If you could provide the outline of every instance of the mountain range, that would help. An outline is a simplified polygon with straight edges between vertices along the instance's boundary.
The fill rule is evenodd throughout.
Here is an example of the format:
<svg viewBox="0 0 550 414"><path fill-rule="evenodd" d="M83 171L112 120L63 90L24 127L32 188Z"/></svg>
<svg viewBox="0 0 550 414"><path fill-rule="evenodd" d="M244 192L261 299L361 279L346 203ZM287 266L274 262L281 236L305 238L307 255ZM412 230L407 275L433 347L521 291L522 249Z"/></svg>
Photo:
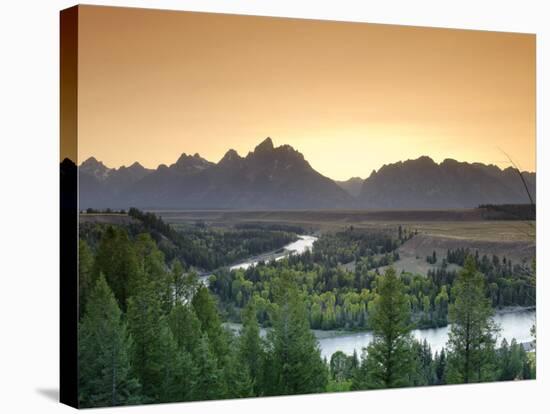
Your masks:
<svg viewBox="0 0 550 414"><path fill-rule="evenodd" d="M356 177L346 181L334 181L314 170L302 154L287 144L275 147L268 137L244 157L231 148L217 164L196 155L182 154L175 163L168 166L163 164L154 169L148 169L136 162L128 167L109 168L92 156L79 166L79 180L80 208L127 208L131 206L146 209L268 209L391 208L462 208L475 207L480 204L527 203L529 200L521 180L513 168L501 169L494 165L460 162L448 158L439 164L426 157L385 165L364 180ZM524 172L523 176L534 198L535 192L535 173Z"/></svg>

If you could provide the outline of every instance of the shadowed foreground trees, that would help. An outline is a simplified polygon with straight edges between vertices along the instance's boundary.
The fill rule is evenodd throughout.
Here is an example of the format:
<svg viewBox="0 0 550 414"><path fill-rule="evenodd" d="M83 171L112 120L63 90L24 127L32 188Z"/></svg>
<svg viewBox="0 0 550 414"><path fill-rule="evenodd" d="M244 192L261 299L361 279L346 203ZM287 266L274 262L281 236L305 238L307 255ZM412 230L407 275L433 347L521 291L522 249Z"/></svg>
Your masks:
<svg viewBox="0 0 550 414"><path fill-rule="evenodd" d="M497 328L492 321L493 311L489 301L486 297L483 275L477 271L474 260L470 255L466 260L464 268L460 273L453 286L452 293L455 300L449 311L449 317L451 325L447 347L448 351L447 374L447 383L465 383L495 380L495 348Z"/></svg>
<svg viewBox="0 0 550 414"><path fill-rule="evenodd" d="M314 278L304 279L286 263L277 263L277 271L261 282L269 288L259 294L249 289L242 313L242 327L238 334L223 325L216 297L191 273L183 275L183 266L174 260L170 266L152 238L145 234L130 238L121 227L105 232L94 248L81 242L82 315L79 324L79 399L82 407L93 407L142 403L184 401L400 387L465 382L534 378L534 367L524 349L514 341L495 350L495 328L490 320L492 314L482 275L476 269L475 261L468 259L464 271L455 280L450 294L443 288L439 302L450 303L452 326L447 348L433 354L427 342L419 343L411 337L411 312L413 305L406 276L397 276L391 267L373 280L369 290L368 325L373 331L374 340L360 357L336 351L329 362L322 360L318 342L311 329L306 296L313 287ZM258 315L270 322L266 337L261 337Z"/></svg>
<svg viewBox="0 0 550 414"><path fill-rule="evenodd" d="M395 273L394 269L390 267L377 281L378 296L375 301L370 320L370 324L373 331L374 339L367 349L368 354L367 363L367 388L388 388L401 387L409 385L413 368L412 351L411 347L412 341L410 334L411 329L410 318L410 307L404 292L403 284Z"/></svg>
<svg viewBox="0 0 550 414"><path fill-rule="evenodd" d="M257 320L254 300L251 300L243 312L243 327L239 339L238 357L245 368L250 379L252 390L255 395L260 395L263 390L262 384L263 378L262 378L266 357L265 343L260 336L260 328Z"/></svg>
<svg viewBox="0 0 550 414"><path fill-rule="evenodd" d="M100 275L88 298L88 305L79 327L79 399L82 407L89 407L111 405L121 405L141 402L140 383L132 373L129 356L132 343L127 331L126 325L122 319L122 314L111 290L102 275Z"/></svg>
<svg viewBox="0 0 550 414"><path fill-rule="evenodd" d="M261 338L254 302L250 301L243 315L244 325L239 337L223 326L214 296L193 276L181 276L182 267L176 262L169 268L155 242L147 235L138 235L132 241L123 229L111 228L104 233L93 256L92 250L82 243L85 293L86 308L80 323L80 402L83 407L159 402L185 401L318 392L326 391L328 369L321 358L317 342L311 331L303 299L295 282L289 277L280 282L275 306L270 312L274 327L267 340ZM89 288L92 279L96 284Z"/></svg>
<svg viewBox="0 0 550 414"><path fill-rule="evenodd" d="M370 345L364 350L361 360L361 366L355 373L351 387L355 389L370 389L404 387L412 384L412 377L414 370L413 340L410 334L411 330L410 317L410 306L406 296L403 284L391 266L386 270L385 274L378 277L376 281L377 295L372 307L369 322L372 329L374 338Z"/></svg>
<svg viewBox="0 0 550 414"><path fill-rule="evenodd" d="M268 334L268 345L266 367L265 371L266 377L266 394L271 395L316 393L324 391L327 383L327 370L320 355L320 351L316 338L310 329L304 301L290 273L287 273L280 278L276 291L276 306L271 316L273 328Z"/></svg>

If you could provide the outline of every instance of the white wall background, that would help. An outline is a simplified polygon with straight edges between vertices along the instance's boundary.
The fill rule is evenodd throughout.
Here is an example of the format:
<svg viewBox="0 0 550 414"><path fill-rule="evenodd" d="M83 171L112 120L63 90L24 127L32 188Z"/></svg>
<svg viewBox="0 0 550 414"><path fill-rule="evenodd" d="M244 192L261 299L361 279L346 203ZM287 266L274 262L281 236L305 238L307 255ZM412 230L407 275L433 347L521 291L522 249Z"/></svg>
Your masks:
<svg viewBox="0 0 550 414"><path fill-rule="evenodd" d="M58 240L58 135L59 131L58 62L58 11L75 3L59 0L13 0L0 3L0 348L0 413L36 413L69 412L71 408L57 404L58 384ZM538 107L538 190L538 380L529 382L419 388L401 390L230 401L149 406L101 410L105 413L131 410L137 413L210 413L214 412L271 413L309 411L323 413L370 412L445 413L532 413L547 412L550 369L548 322L550 283L543 283L550 269L546 254L549 250L548 201L549 176L546 162L550 161L544 126L548 124L550 17L545 1L429 0L380 1L375 3L343 0L323 1L276 0L250 1L241 0L121 1L99 1L98 4L295 17L537 33Z"/></svg>

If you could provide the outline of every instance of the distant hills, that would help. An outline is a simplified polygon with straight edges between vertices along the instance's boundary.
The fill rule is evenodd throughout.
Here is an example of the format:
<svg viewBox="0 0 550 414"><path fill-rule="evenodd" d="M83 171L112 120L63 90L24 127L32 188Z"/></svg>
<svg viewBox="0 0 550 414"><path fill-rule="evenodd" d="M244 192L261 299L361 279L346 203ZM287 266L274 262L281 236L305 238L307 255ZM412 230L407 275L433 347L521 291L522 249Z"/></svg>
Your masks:
<svg viewBox="0 0 550 414"><path fill-rule="evenodd" d="M354 197L358 197L359 196L361 192L364 179L363 179L359 177L353 177L349 179L344 181L335 181L339 186L347 192Z"/></svg>
<svg viewBox="0 0 550 414"><path fill-rule="evenodd" d="M438 164L428 157L385 165L364 180L356 177L346 181L334 181L314 170L301 153L288 145L275 147L269 137L243 157L231 148L217 164L196 155L182 154L175 163L169 166L162 164L156 169L148 169L136 162L129 167L109 168L92 156L79 166L80 208L125 208L129 207L167 209L274 209L384 208L451 208L474 207L480 204L527 203L528 199L520 179L512 168L502 170L495 166L476 163L470 164L448 159ZM535 192L535 173L523 173L533 196Z"/></svg>
<svg viewBox="0 0 550 414"><path fill-rule="evenodd" d="M446 159L439 164L428 157L424 156L417 159L385 165L377 171L373 172L363 183L358 199L361 206L365 208L404 208L413 209L436 208L462 208L475 207L481 204L512 204L529 203L529 198L516 170L510 167L503 170L496 166L477 163L458 162L452 159ZM533 197L535 197L536 173L523 172L523 176Z"/></svg>

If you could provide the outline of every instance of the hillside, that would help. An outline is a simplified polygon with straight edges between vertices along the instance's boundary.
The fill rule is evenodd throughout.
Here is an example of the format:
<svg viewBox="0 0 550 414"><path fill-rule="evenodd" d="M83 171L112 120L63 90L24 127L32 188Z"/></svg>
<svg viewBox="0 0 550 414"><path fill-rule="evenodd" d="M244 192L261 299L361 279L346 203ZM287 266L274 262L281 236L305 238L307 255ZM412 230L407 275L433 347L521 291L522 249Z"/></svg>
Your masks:
<svg viewBox="0 0 550 414"><path fill-rule="evenodd" d="M529 203L529 198L516 171L511 168L502 170L496 166L477 163L469 163L448 159L439 164L425 156L417 159L386 165L374 172L364 181L359 198L360 205L365 208L402 208L413 209L436 208L472 208L482 204L508 204ZM531 194L535 197L535 173L523 173Z"/></svg>

